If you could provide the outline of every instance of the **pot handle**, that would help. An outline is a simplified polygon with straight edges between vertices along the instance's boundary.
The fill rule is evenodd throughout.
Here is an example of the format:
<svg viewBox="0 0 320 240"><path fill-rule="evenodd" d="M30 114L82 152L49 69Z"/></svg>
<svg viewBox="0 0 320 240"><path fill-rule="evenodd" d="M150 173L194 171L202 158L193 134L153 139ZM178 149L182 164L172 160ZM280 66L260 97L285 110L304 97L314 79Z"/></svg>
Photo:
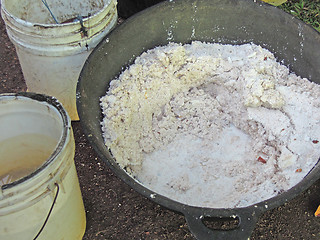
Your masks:
<svg viewBox="0 0 320 240"><path fill-rule="evenodd" d="M189 228L192 234L199 240L221 240L230 239L245 240L249 239L252 232L255 226L259 216L259 215L255 210L249 211L248 209L243 211L238 211L235 214L225 213L215 216L194 212L195 213L184 213L185 218ZM239 222L237 227L233 229L229 230L216 230L208 228L203 222L204 218L208 219L213 218L238 218Z"/></svg>

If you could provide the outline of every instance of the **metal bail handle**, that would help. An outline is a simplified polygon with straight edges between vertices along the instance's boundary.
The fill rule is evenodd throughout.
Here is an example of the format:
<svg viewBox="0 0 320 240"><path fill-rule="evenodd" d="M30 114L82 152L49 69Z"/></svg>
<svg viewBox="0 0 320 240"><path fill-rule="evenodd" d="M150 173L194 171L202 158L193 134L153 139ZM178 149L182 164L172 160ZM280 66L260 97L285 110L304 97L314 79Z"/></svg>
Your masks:
<svg viewBox="0 0 320 240"><path fill-rule="evenodd" d="M52 212L54 206L56 202L59 192L60 189L58 183L55 183L55 185L57 188L56 194L54 198L53 202L46 218L41 228L37 234L33 239L34 240L36 240L40 235L47 223Z"/></svg>
<svg viewBox="0 0 320 240"><path fill-rule="evenodd" d="M245 240L249 239L258 219L259 215L256 211L251 211L245 210L247 211L238 211L234 215L226 214L217 214L217 216L212 216L200 213L194 212L184 213L185 218L192 234L199 240L224 240L228 239ZM230 218L234 217L239 219L239 223L237 228L229 230L216 230L208 228L203 222L203 218L209 218L224 217Z"/></svg>
<svg viewBox="0 0 320 240"><path fill-rule="evenodd" d="M42 0L42 2L48 10L50 14L54 20L56 24L60 24L59 23L54 15L51 10L46 0Z"/></svg>

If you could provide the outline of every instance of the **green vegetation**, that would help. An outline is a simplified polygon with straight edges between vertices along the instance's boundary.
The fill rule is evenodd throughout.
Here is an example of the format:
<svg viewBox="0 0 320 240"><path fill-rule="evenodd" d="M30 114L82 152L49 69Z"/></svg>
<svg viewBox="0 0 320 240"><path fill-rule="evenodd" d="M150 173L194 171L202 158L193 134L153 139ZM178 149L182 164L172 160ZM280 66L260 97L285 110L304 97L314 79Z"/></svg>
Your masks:
<svg viewBox="0 0 320 240"><path fill-rule="evenodd" d="M279 6L279 8L297 17L306 23L311 25L312 26L317 30L320 32L320 0L289 0L286 2Z"/></svg>

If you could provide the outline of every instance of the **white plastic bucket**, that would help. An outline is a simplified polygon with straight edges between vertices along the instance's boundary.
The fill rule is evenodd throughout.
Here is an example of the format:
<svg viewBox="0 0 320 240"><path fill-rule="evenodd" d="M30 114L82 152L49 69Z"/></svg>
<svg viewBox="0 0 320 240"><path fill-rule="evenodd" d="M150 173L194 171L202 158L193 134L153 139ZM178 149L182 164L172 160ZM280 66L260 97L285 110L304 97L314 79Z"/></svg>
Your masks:
<svg viewBox="0 0 320 240"><path fill-rule="evenodd" d="M116 25L117 19L117 0L45 0L48 6L53 15L57 20L57 24L44 3L40 0L1 0L1 14L6 26L8 36L15 46L26 83L28 91L40 93L56 97L64 106L72 120L79 120L76 107L76 86L79 75L83 65L86 59L92 50L111 29ZM83 18L82 19L64 23L67 20L73 19L77 17Z"/></svg>
<svg viewBox="0 0 320 240"><path fill-rule="evenodd" d="M23 240L27 239L60 240L64 239L71 240L78 240L83 238L86 223L85 212L74 162L74 156L75 146L70 119L60 103L54 98L32 93L23 93L19 94L0 94L0 194L0 240ZM49 157L40 161L28 157L30 148L32 153L46 149L49 153ZM8 154L8 145L5 149L1 146L16 143L21 144ZM21 150L19 158L11 157ZM54 143L50 145L47 139L51 139Z"/></svg>

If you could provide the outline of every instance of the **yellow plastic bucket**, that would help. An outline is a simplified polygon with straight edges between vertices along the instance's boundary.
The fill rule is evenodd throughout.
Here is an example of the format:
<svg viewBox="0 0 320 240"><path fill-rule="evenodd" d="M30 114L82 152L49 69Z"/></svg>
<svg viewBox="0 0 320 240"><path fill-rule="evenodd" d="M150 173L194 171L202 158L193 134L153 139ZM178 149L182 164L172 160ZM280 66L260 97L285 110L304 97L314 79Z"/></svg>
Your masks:
<svg viewBox="0 0 320 240"><path fill-rule="evenodd" d="M0 94L0 219L0 240L11 240L39 239L48 240L77 240L83 238L86 223L85 212L74 162L75 144L70 119L62 106L55 98L33 93L22 93L20 94Z"/></svg>
<svg viewBox="0 0 320 240"><path fill-rule="evenodd" d="M102 39L117 23L117 0L88 0L84 1L80 0L10 0L2 0L1 14L6 26L8 36L15 46L26 83L28 91L40 93L56 97L64 106L72 120L79 120L76 107L76 85L80 72L85 61L94 48Z"/></svg>

